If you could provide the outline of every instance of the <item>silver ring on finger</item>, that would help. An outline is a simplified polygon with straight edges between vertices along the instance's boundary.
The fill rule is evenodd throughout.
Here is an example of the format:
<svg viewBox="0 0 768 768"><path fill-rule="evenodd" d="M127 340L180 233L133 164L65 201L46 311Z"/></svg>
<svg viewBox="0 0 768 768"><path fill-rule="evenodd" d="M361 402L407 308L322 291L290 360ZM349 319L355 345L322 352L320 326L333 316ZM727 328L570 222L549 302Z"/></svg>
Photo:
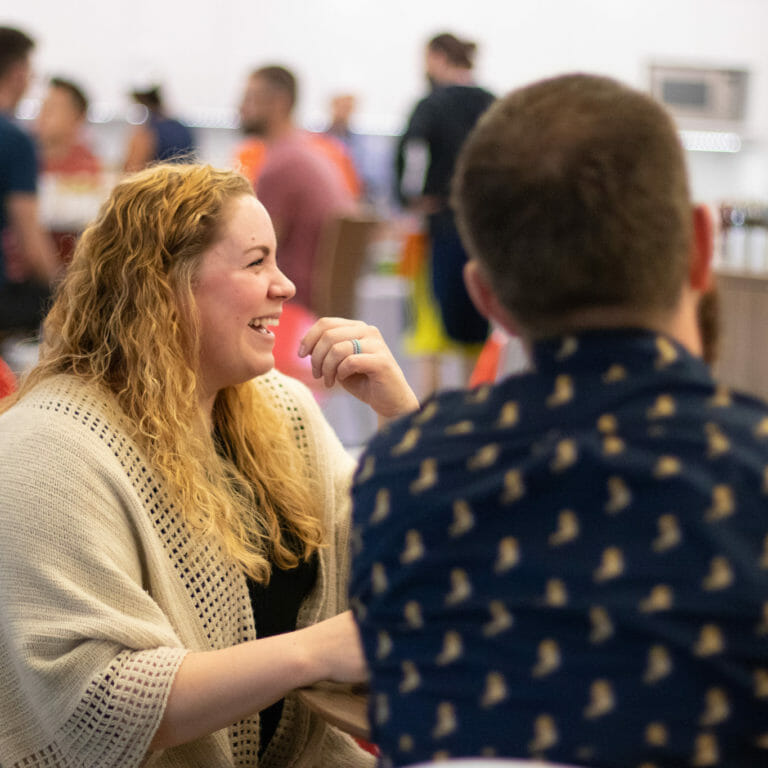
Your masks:
<svg viewBox="0 0 768 768"><path fill-rule="evenodd" d="M353 348L353 354L360 354L362 350L361 347L361 343L359 339L354 338L350 340L352 344Z"/></svg>

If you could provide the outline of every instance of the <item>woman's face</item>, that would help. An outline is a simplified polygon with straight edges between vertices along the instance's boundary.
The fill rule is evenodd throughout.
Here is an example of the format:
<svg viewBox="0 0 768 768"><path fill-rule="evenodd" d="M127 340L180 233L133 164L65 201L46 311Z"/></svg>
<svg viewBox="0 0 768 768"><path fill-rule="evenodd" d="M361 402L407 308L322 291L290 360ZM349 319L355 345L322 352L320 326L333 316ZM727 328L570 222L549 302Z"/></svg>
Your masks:
<svg viewBox="0 0 768 768"><path fill-rule="evenodd" d="M252 196L244 195L231 202L221 238L204 252L193 292L197 304L200 330L199 395L201 404L209 411L217 392L226 387L236 385L267 372L274 366L273 349L275 338L273 329L278 323L283 303L295 294L295 286L277 267L275 232L265 208Z"/></svg>

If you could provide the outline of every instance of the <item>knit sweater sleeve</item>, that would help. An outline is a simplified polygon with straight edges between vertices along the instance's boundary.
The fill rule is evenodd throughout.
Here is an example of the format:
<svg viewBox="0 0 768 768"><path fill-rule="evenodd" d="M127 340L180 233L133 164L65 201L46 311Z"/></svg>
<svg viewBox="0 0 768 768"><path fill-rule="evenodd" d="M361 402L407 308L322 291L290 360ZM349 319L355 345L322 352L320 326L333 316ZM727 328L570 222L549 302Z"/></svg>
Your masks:
<svg viewBox="0 0 768 768"><path fill-rule="evenodd" d="M141 765L147 758L149 744L161 720L174 676L186 653L170 623L145 586L152 537L143 529L141 502L113 449L68 418L21 404L0 418L0 600L0 763L6 768L39 766L121 768Z"/></svg>

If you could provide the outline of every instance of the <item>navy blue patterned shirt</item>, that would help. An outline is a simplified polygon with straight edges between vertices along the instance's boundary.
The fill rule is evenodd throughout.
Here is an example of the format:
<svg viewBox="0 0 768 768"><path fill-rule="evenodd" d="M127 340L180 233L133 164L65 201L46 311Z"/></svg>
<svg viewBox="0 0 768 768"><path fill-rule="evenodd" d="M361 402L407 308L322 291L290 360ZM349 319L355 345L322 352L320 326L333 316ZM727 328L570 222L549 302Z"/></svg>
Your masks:
<svg viewBox="0 0 768 768"><path fill-rule="evenodd" d="M601 331L540 343L534 349L535 371L479 390L441 394L376 437L361 460L354 484L354 552L351 596L371 671L372 740L382 748L384 764L405 765L442 757L485 756L532 757L601 768L664 768L700 766L768 766L768 406L715 385L705 364L667 337L643 331Z"/></svg>

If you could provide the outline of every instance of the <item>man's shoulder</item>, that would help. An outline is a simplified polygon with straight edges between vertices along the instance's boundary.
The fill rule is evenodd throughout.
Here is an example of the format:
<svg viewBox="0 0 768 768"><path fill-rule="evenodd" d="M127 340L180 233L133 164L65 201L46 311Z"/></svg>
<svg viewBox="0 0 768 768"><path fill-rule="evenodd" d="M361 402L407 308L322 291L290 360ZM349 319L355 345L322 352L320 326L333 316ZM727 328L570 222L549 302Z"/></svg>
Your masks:
<svg viewBox="0 0 768 768"><path fill-rule="evenodd" d="M21 129L13 120L9 119L7 115L0 114L0 147L4 147L9 151L17 152L22 147L34 152L34 143L30 136Z"/></svg>

